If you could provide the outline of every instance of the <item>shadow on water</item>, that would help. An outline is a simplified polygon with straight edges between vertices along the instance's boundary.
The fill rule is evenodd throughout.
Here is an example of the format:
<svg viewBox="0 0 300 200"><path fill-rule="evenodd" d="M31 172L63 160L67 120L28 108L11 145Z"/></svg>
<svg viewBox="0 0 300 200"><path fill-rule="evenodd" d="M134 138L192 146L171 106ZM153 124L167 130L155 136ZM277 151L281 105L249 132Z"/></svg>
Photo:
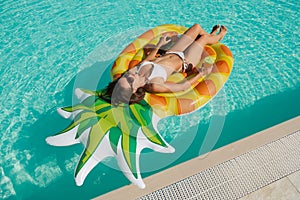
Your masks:
<svg viewBox="0 0 300 200"><path fill-rule="evenodd" d="M156 166L160 160L171 159L170 157L175 157L177 153L182 155L168 166L162 169L153 172L141 174L146 177L161 171L165 169L200 156L205 157L205 154L236 141L245 138L258 132L298 116L300 115L300 108L299 104L300 100L299 86L298 88L268 96L254 103L253 105L243 109L234 111L225 116L225 122L220 134L216 134L217 138L213 135L212 136L206 135L211 124L202 122L196 127L191 127L190 130L176 138L175 145L176 151L172 154L158 154L153 157L148 157L145 159L141 158L141 164L151 161L151 165ZM183 144L189 144L188 139L193 131L196 131L197 133L188 149L184 152L178 152Z"/></svg>
<svg viewBox="0 0 300 200"><path fill-rule="evenodd" d="M54 135L68 126L72 121L62 118L56 111L57 107L54 107L46 113L42 114L35 112L34 115L38 120L32 125L25 127L22 131L23 137L14 144L14 148L20 151L30 151L31 158L26 160L25 170L34 180L28 183L22 183L15 188L17 199L64 199L68 198L73 199L90 199L100 194L98 193L105 193L121 186L122 183L129 183L125 177L118 171L110 168L100 163L87 177L84 185L80 187L76 186L73 176L77 161L84 148L82 144L65 147L57 147L48 145L45 141L46 137ZM75 88L81 88L93 90L104 88L110 80L110 71L112 60L105 62L99 62L84 70L71 80L61 93L55 95L55 99L63 105L56 105L59 107L68 106L77 103L73 93ZM114 174L113 180L119 181L112 181L110 174ZM76 156L76 160L70 160ZM66 167L69 161L69 167Z"/></svg>
<svg viewBox="0 0 300 200"><path fill-rule="evenodd" d="M198 131L193 143L187 151L183 154L181 158L176 161L176 163L180 163L204 154L244 138L263 130L298 116L300 115L300 108L299 104L300 100L299 86L295 89L283 92L268 96L254 103L253 105L241 110L237 110L226 115L225 122L221 133L217 138L211 137L210 140L215 141L213 146L203 143L209 124L200 124L198 127ZM209 140L206 140L209 144Z"/></svg>

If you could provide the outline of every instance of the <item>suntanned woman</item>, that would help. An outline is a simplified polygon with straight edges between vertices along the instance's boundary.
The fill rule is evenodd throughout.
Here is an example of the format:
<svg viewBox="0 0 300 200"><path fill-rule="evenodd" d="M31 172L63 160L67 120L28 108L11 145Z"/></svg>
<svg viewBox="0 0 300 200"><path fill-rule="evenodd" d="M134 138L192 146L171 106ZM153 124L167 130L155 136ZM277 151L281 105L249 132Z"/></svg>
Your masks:
<svg viewBox="0 0 300 200"><path fill-rule="evenodd" d="M156 93L168 93L184 91L201 78L211 72L211 68L202 68L202 70L192 70L196 71L196 75L190 79L177 83L167 83L166 81L169 76L176 72L184 72L193 68L199 63L205 45L214 44L221 40L227 32L227 27L217 25L213 27L212 32L209 34L203 30L199 24L195 24L187 30L165 54L159 57L155 57L157 53L162 46L167 44L172 40L168 39L173 35L171 33L165 34L161 37L156 47L149 52L147 56L142 62L125 72L122 76L110 83L101 95L102 98L108 101L113 105L117 105L121 103L131 104L140 102L145 97L145 92Z"/></svg>

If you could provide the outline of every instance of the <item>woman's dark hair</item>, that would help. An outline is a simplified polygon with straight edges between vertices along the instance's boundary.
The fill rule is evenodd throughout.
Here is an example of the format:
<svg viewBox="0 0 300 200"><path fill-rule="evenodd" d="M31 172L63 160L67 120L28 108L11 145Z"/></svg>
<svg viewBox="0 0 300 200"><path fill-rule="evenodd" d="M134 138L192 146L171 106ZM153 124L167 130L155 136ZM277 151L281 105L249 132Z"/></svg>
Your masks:
<svg viewBox="0 0 300 200"><path fill-rule="evenodd" d="M99 96L101 98L109 103L116 106L122 103L128 104L130 105L136 103L138 103L144 99L145 93L145 89L142 87L138 88L136 92L134 93L132 93L132 89L130 88L123 88L119 83L119 79L123 77L121 76L108 84L108 85Z"/></svg>

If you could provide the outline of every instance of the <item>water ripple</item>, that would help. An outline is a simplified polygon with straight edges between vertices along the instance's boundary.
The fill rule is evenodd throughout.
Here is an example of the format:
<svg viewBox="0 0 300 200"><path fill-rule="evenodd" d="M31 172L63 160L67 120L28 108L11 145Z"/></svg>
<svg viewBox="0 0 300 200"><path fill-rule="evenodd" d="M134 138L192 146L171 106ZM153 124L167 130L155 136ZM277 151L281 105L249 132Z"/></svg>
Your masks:
<svg viewBox="0 0 300 200"><path fill-rule="evenodd" d="M173 117L160 124L162 131L168 126L168 132L164 133L166 137L177 137L186 127L195 126L201 121L209 120L213 113L223 116L233 111L246 108L264 97L298 87L300 83L299 54L299 4L295 1L272 0L262 1L246 1L241 4L237 0L227 1L223 0L209 1L168 1L156 0L151 2L134 0L129 2L103 1L76 2L72 1L15 1L9 0L0 2L1 31L0 72L1 79L0 90L1 121L0 172L0 179L1 187L0 198L5 198L25 191L21 184L26 182L39 187L46 187L64 173L62 169L58 167L56 158L49 158L36 163L35 166L28 167L28 163L33 161L37 153L32 149L24 150L14 144L25 138L35 138L23 129L38 121L41 116L53 108L61 105L64 100L63 95L57 95L64 93L67 85L73 80L77 73L89 68L93 63L113 60L124 47L135 37L149 28L160 24L171 23L189 26L195 23L200 23L205 29L210 30L212 25L221 23L227 25L229 30L224 42L233 52L235 59L234 68L229 81L224 88L224 93L219 95L202 109L187 116ZM65 163L65 167L69 172L73 165L73 160ZM225 97L227 105L221 104Z"/></svg>

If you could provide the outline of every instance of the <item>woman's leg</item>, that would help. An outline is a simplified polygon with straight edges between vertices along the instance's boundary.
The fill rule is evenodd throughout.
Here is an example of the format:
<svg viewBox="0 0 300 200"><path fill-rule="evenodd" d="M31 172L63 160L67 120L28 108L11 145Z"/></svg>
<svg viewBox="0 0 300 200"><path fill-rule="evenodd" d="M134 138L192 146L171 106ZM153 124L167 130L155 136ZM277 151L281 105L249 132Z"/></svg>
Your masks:
<svg viewBox="0 0 300 200"><path fill-rule="evenodd" d="M225 35L227 33L227 29L224 25L223 27L222 25L220 33L218 35L214 35L206 34L201 37L193 42L184 52L187 62L192 63L194 67L195 66L198 64L201 58L201 56L203 52L204 46L208 44L212 44L216 43L222 39Z"/></svg>
<svg viewBox="0 0 300 200"><path fill-rule="evenodd" d="M202 35L207 34L203 28L198 24L195 24L186 31L180 38L168 51L177 51L182 52L189 46L193 43L199 34Z"/></svg>

